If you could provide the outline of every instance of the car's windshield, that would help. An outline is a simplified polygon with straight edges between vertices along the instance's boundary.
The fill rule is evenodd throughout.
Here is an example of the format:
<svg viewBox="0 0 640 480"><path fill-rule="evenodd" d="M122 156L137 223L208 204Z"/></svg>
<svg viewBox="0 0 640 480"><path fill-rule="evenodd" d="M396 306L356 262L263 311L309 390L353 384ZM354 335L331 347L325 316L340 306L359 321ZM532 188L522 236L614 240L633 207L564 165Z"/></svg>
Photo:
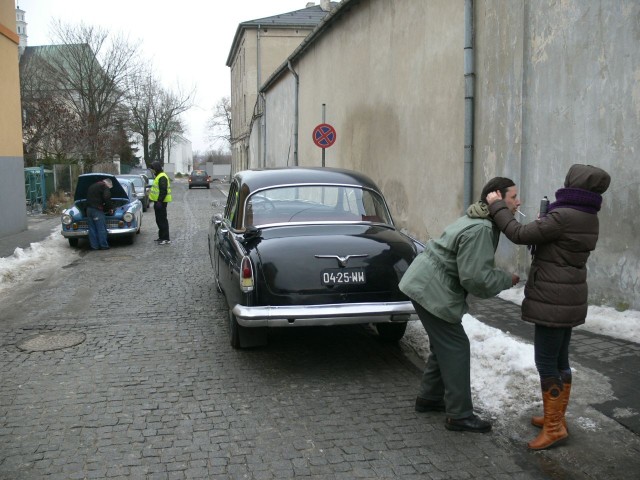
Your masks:
<svg viewBox="0 0 640 480"><path fill-rule="evenodd" d="M143 187L144 183L142 178L140 177L133 177L132 180L136 188L137 187Z"/></svg>
<svg viewBox="0 0 640 480"><path fill-rule="evenodd" d="M246 202L245 226L258 226L277 223L330 222L370 222L392 224L387 208L382 198L378 193L355 186L317 185L304 185L300 186L290 186L261 190L249 196Z"/></svg>

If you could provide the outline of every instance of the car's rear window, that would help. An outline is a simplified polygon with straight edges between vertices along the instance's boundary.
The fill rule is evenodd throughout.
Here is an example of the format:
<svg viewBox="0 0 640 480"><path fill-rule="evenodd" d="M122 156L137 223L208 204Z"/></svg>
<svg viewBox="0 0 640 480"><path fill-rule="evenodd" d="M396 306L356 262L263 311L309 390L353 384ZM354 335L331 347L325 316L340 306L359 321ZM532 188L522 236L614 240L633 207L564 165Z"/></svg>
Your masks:
<svg viewBox="0 0 640 480"><path fill-rule="evenodd" d="M194 176L206 176L206 172L201 170L197 170L199 171L193 171L191 175Z"/></svg>
<svg viewBox="0 0 640 480"><path fill-rule="evenodd" d="M302 186L291 186L262 190L253 194L247 199L246 206L245 226L256 226L279 223L354 222L370 222L392 224L386 205L379 193L354 186L334 186L304 185Z"/></svg>

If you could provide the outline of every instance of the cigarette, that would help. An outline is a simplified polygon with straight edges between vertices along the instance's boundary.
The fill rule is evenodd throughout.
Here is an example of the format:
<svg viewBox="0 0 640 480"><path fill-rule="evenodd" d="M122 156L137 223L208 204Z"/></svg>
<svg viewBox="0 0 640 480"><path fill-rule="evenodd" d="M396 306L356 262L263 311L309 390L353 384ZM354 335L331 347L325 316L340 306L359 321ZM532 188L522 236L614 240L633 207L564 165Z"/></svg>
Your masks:
<svg viewBox="0 0 640 480"><path fill-rule="evenodd" d="M517 213L523 216L524 217L525 217L527 216L520 211L521 210L516 210L516 214Z"/></svg>

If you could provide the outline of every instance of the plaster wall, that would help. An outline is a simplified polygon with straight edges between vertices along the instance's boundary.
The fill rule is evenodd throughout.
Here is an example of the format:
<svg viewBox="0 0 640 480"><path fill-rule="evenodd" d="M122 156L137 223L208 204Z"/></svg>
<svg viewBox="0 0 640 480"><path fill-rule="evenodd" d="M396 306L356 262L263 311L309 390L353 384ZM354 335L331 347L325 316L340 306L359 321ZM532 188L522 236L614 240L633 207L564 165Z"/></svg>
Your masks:
<svg viewBox="0 0 640 480"><path fill-rule="evenodd" d="M603 196L603 207L599 214L600 234L598 245L588 261L590 300L595 303L606 303L614 306L640 308L640 219L637 211L640 200L640 163L637 158L640 147L640 64L640 3L633 0L605 0L585 2L581 0L523 0L515 1L488 0L476 2L476 71L477 77L476 142L476 192L487 178L497 175L509 176L518 182L525 222L535 219L541 197L546 194L553 202L555 190L563 187L564 177L573 163L593 164L607 170L612 176L611 188ZM499 251L498 262L503 265L517 265L525 274L530 261L525 247L515 247L503 238Z"/></svg>
<svg viewBox="0 0 640 480"><path fill-rule="evenodd" d="M259 120L253 116L259 112L256 108L259 87L293 51L309 33L311 29L293 28L264 27L259 29L255 28L248 28L244 31L231 67L232 94L231 98L232 114L232 136L240 145L233 149L234 163L238 165L237 170L248 168L257 168L264 155L253 147L259 147L260 143L251 143L250 154L242 151L250 142L249 137L251 133L252 121Z"/></svg>
<svg viewBox="0 0 640 480"><path fill-rule="evenodd" d="M265 166L269 168L295 166L295 111L295 78L290 72L280 78L276 87L266 97L266 135L267 141Z"/></svg>
<svg viewBox="0 0 640 480"><path fill-rule="evenodd" d="M417 1L374 0L353 3L351 12L339 18L328 33L319 38L295 66L300 78L299 131L299 164L303 166L322 165L322 150L312 142L313 128L322 122L322 104L326 104L326 121L337 130L336 144L325 150L325 166L342 167L365 172L381 187L390 206L395 222L409 233L423 240L439 235L447 224L462 212L464 99L463 56L462 46L464 13L460 3L447 0ZM291 128L282 128L282 135L291 135ZM287 152L282 151L281 158L287 158ZM278 146L289 145L284 140Z"/></svg>
<svg viewBox="0 0 640 480"><path fill-rule="evenodd" d="M625 308L640 309L640 216L636 213L640 198L640 164L636 156L640 148L640 22L640 2L633 0L478 0L474 2L475 110L473 196L474 201L487 180L495 176L508 176L518 184L526 223L535 219L542 195L554 200L555 191L563 186L565 174L573 163L589 163L605 169L613 176L610 190L604 194L599 243L588 262L590 301ZM320 166L322 151L312 143L312 129L322 121L322 104L326 104L326 121L337 129L337 142L325 151L325 164L363 171L382 187L397 225L423 241L440 235L444 227L463 212L464 109L464 2L407 0L351 0L348 12L336 19L293 64L300 77L299 108L299 164ZM267 91L267 164L287 166L294 128L293 76L285 70ZM497 264L526 278L531 261L526 246L515 246L503 237L497 251Z"/></svg>
<svg viewBox="0 0 640 480"><path fill-rule="evenodd" d="M24 170L22 151L21 115L18 64L18 37L16 33L16 26L15 5L13 0L0 0L0 106L0 173L0 232L0 236L4 236L22 231L27 228Z"/></svg>

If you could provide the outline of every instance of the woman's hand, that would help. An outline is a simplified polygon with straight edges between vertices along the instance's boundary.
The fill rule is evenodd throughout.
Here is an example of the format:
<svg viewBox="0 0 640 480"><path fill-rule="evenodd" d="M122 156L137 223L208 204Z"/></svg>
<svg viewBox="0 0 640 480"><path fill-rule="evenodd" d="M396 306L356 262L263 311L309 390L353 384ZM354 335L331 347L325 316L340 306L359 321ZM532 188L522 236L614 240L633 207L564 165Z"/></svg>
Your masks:
<svg viewBox="0 0 640 480"><path fill-rule="evenodd" d="M489 193L486 198L486 202L489 206L497 201L502 199L502 195L500 191L495 191Z"/></svg>

